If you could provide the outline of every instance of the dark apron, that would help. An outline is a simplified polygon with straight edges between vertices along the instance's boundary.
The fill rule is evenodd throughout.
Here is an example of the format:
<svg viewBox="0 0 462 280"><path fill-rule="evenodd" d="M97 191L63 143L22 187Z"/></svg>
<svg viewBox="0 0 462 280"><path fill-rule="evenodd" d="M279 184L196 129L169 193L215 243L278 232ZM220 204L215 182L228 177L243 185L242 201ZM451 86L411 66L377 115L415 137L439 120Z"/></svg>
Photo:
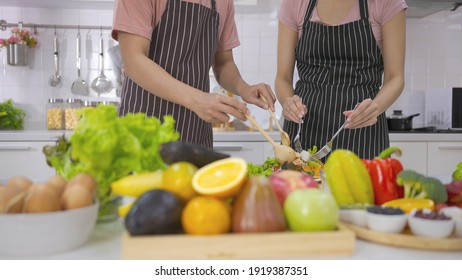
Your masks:
<svg viewBox="0 0 462 280"><path fill-rule="evenodd" d="M295 93L301 97L309 110L303 121L301 138L303 149L311 148L316 145L319 149L326 144L346 119L342 112L354 108L356 104L368 98L374 99L382 85L383 65L383 60L381 52L376 42L368 16L368 9L367 0L359 0L361 19L357 21L337 26L329 26L309 21L318 1L312 0L309 4L303 25L303 32L296 48L297 69L300 77L296 84ZM362 158L373 158L389 145L389 140L385 113L379 116L375 125L357 129L344 129L333 142L333 149L347 149L352 151ZM298 124L290 121L285 121L284 128L293 140L297 131Z"/></svg>
<svg viewBox="0 0 462 280"><path fill-rule="evenodd" d="M150 58L176 79L205 92L209 92L210 83L209 78L209 72L218 44L218 36L219 16L215 6L215 0L211 0L212 8L195 3L178 0L169 0L160 21L153 30L149 54ZM165 100L146 90L127 77L123 81L119 115L142 112L149 116L153 116L162 120L163 115L171 115L176 121L176 129L180 134L180 140L203 145L212 148L213 141L212 125L198 117L194 112L178 104ZM173 92L170 94L181 94L181 92Z"/></svg>

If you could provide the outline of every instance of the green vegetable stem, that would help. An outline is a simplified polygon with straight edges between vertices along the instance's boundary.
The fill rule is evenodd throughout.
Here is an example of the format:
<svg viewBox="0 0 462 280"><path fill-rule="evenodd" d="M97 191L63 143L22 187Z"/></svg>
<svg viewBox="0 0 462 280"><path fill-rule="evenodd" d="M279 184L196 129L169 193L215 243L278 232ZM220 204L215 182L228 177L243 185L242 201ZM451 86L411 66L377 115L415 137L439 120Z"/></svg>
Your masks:
<svg viewBox="0 0 462 280"><path fill-rule="evenodd" d="M447 193L443 184L441 181L435 178L425 176L413 170L404 170L397 174L396 180L398 185L404 188L404 198L427 198L432 200L436 203L445 203L448 198Z"/></svg>

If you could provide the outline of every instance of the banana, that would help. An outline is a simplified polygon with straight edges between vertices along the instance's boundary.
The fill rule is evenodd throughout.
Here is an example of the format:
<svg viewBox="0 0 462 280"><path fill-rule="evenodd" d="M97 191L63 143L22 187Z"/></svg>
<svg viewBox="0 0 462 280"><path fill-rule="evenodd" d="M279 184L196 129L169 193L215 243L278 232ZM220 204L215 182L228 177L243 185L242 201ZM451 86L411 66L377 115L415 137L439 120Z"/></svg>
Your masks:
<svg viewBox="0 0 462 280"><path fill-rule="evenodd" d="M136 174L127 176L120 179L116 181L111 184L112 193L116 195L138 197L147 191L153 189L157 188L161 188L163 179L163 170L158 170L153 172Z"/></svg>
<svg viewBox="0 0 462 280"><path fill-rule="evenodd" d="M133 205L134 203L134 201L127 204L123 205L122 205L118 207L118 213L119 217L125 218L128 213Z"/></svg>

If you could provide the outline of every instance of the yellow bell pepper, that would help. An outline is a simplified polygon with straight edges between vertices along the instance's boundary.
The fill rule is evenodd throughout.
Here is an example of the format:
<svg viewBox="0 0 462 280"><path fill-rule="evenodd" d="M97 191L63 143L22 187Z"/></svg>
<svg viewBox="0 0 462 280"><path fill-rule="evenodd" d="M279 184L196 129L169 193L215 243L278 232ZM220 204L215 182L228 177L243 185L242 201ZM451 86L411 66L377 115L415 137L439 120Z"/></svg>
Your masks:
<svg viewBox="0 0 462 280"><path fill-rule="evenodd" d="M339 207L355 205L361 204L366 205L374 205L374 193L371 178L365 166L356 154L347 150L337 149L329 156L324 168L324 170L330 191L334 197Z"/></svg>
<svg viewBox="0 0 462 280"><path fill-rule="evenodd" d="M399 198L401 199L397 199L389 201L383 204L382 205L382 206L389 207L399 208L401 209L406 213L410 213L412 210L417 209L426 209L435 210L435 205L433 200L424 198Z"/></svg>

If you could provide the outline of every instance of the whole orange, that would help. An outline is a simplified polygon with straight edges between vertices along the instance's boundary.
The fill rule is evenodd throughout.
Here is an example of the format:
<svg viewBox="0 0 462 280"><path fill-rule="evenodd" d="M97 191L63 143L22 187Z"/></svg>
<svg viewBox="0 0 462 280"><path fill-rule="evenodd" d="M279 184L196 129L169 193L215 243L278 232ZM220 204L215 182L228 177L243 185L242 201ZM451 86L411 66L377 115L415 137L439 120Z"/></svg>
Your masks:
<svg viewBox="0 0 462 280"><path fill-rule="evenodd" d="M221 234L229 232L231 227L231 215L230 206L222 200L216 198L203 196L199 196L190 200L187 204L182 213L182 223L183 229L187 234L200 235L210 235Z"/></svg>
<svg viewBox="0 0 462 280"><path fill-rule="evenodd" d="M177 162L172 164L167 167L163 174L162 189L169 191L175 195L181 200L185 203L198 194L195 191L192 186L192 178L198 169L193 163L182 161L184 162Z"/></svg>

